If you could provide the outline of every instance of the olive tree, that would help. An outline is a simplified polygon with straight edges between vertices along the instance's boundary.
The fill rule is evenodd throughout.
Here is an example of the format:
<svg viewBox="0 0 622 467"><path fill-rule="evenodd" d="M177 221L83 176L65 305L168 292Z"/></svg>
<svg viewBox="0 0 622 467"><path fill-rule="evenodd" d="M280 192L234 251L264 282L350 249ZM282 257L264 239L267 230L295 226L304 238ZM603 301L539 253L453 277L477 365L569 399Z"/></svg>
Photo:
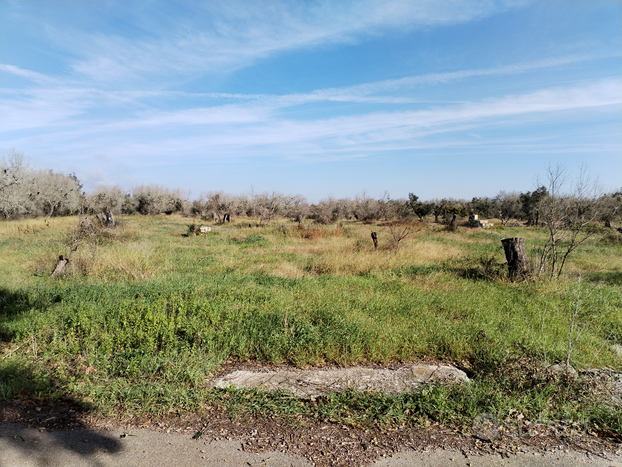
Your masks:
<svg viewBox="0 0 622 467"><path fill-rule="evenodd" d="M388 192L384 193L382 198L378 199L373 199L364 192L360 195L357 195L352 203L352 215L358 220L366 221L386 219L387 220L391 218L395 213L395 205L390 199ZM336 203L342 208L346 207L346 203L340 200ZM346 212L343 213L341 209L338 211L346 217Z"/></svg>
<svg viewBox="0 0 622 467"><path fill-rule="evenodd" d="M32 196L32 189L33 175L32 170L25 162L24 153L10 150L0 156L0 214L5 218L15 218L30 214L34 211L34 201Z"/></svg>
<svg viewBox="0 0 622 467"><path fill-rule="evenodd" d="M599 200L599 220L603 222L606 228L612 228L612 222L618 220L622 217L622 191L617 191L619 192L603 195Z"/></svg>
<svg viewBox="0 0 622 467"><path fill-rule="evenodd" d="M501 191L495 198L498 209L498 215L503 226L507 226L508 222L512 219L518 219L521 213L521 203L519 194L515 192L509 192Z"/></svg>
<svg viewBox="0 0 622 467"><path fill-rule="evenodd" d="M289 197L289 200L284 208L284 215L294 219L301 224L308 215L310 211L310 207L305 197L300 194L294 195L296 196Z"/></svg>
<svg viewBox="0 0 622 467"><path fill-rule="evenodd" d="M291 197L280 193L273 192L271 193L265 193L258 196L257 203L261 224L268 223L276 217L284 212L291 203Z"/></svg>
<svg viewBox="0 0 622 467"><path fill-rule="evenodd" d="M465 202L461 200L456 200L449 198L451 199L444 199L439 203L440 207L440 211L443 217L448 230L452 231L456 229L457 217L464 217L468 215L468 209ZM438 217L435 210L435 218ZM434 209L436 210L436 204Z"/></svg>
<svg viewBox="0 0 622 467"><path fill-rule="evenodd" d="M521 214L522 218L526 220L528 225L533 226L538 226L540 222L542 201L548 196L549 192L545 186L541 186L532 192L522 193L519 196L522 211Z"/></svg>
<svg viewBox="0 0 622 467"><path fill-rule="evenodd" d="M154 215L162 213L170 214L174 212L183 211L188 208L186 197L182 194L180 190L174 190L155 184L149 184L147 185L141 185L133 189L133 197L137 213L147 215Z"/></svg>
<svg viewBox="0 0 622 467"><path fill-rule="evenodd" d="M312 204L310 207L310 215L316 222L324 224L329 224L339 219L339 209L338 200L332 197L328 197L319 201L317 204Z"/></svg>
<svg viewBox="0 0 622 467"><path fill-rule="evenodd" d="M120 186L116 185L111 187L101 186L94 191L86 195L85 204L85 210L91 213L104 211L108 209L115 214L120 214L126 201L127 194Z"/></svg>
<svg viewBox="0 0 622 467"><path fill-rule="evenodd" d="M471 214L476 214L484 218L490 218L498 216L498 206L496 198L495 199L487 198L482 198L474 197L468 204L468 209Z"/></svg>
<svg viewBox="0 0 622 467"><path fill-rule="evenodd" d="M445 199L440 200L436 199L431 202L431 212L434 216L434 221L435 223L439 223L439 219L443 214L443 207L446 201Z"/></svg>
<svg viewBox="0 0 622 467"><path fill-rule="evenodd" d="M0 156L0 214L6 218L13 218L43 215L49 218L53 215L60 215L71 214L79 211L83 202L82 186L76 176L44 170L37 170L29 166L25 161L23 153L12 150Z"/></svg>
<svg viewBox="0 0 622 467"><path fill-rule="evenodd" d="M62 215L71 214L79 211L82 204L82 194L81 190L82 186L75 175L68 175L60 173L56 173L51 171L38 171L34 174L31 194L40 213L44 215L49 219L53 214Z"/></svg>
<svg viewBox="0 0 622 467"><path fill-rule="evenodd" d="M429 202L425 202L419 201L419 197L418 197L412 193L409 193L408 205L412 210L414 214L418 217L421 222L423 222L425 217L426 216L431 213L434 207L434 203Z"/></svg>

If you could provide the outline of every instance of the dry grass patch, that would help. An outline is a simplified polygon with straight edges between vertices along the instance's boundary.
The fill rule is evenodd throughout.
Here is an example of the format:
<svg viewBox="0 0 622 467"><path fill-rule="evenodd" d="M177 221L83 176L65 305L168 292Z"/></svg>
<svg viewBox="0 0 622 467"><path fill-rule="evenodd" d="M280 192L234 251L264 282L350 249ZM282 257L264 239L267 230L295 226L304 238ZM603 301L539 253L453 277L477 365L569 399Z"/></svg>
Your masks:
<svg viewBox="0 0 622 467"><path fill-rule="evenodd" d="M303 277L305 273L298 265L287 262L279 262L270 272L270 274L279 277L287 278L292 279L299 279Z"/></svg>
<svg viewBox="0 0 622 467"><path fill-rule="evenodd" d="M51 218L47 220L43 218L31 219L24 219L9 221L0 221L0 239L24 235L34 235L46 232L56 232L75 225L79 218L76 216L67 217Z"/></svg>
<svg viewBox="0 0 622 467"><path fill-rule="evenodd" d="M268 249L246 248L220 258L222 266L245 272L263 271L276 276L298 278L302 274L311 275L330 274L342 276L358 275L375 270L379 271L416 265L426 265L460 257L463 253L463 249L457 240L454 244L418 239L419 233L403 240L399 249L395 249L389 232L379 231L380 248L375 251L371 238L367 236L369 228L365 225L355 228L292 228L285 237L276 234L263 236L273 245ZM289 232L302 232L306 235L316 230L323 233L319 237L291 236ZM343 235L344 230L349 236ZM279 261L279 255L283 260Z"/></svg>
<svg viewBox="0 0 622 467"><path fill-rule="evenodd" d="M337 224L334 226L323 226L316 224L303 225L299 224L294 227L287 226L286 224L281 224L279 227L279 231L287 237L294 239L298 238L314 242L332 237L341 237L346 236L347 231L342 224Z"/></svg>
<svg viewBox="0 0 622 467"><path fill-rule="evenodd" d="M464 249L456 245L450 245L427 241L415 241L413 244L409 246L412 250L413 259L419 264L424 264L432 262L438 262L446 260L458 258L464 255Z"/></svg>
<svg viewBox="0 0 622 467"><path fill-rule="evenodd" d="M167 255L158 254L154 246L145 242L140 242L127 245L117 244L105 247L96 247L86 248L76 254L69 266L69 272L79 275L84 275L98 280L102 282L116 282L139 281L153 278L166 273L172 269Z"/></svg>
<svg viewBox="0 0 622 467"><path fill-rule="evenodd" d="M361 247L360 242L354 241L347 244L332 242L325 244L325 249L321 254L308 258L307 271L314 274L356 275L376 270L387 270L416 265L425 265L458 257L462 254L462 249L457 246L450 246L432 242L420 242L415 239L404 241L400 249L382 248L376 251L371 247Z"/></svg>

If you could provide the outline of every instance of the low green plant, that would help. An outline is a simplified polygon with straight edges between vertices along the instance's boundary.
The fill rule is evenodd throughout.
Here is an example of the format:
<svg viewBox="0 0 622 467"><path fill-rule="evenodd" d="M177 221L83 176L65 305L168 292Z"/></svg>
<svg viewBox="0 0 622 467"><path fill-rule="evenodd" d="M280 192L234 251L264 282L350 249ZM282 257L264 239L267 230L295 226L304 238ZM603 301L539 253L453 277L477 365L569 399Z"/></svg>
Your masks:
<svg viewBox="0 0 622 467"><path fill-rule="evenodd" d="M588 420L593 425L619 430L619 415L583 393L585 387L544 373L545 363L568 362L577 368L600 366L622 369L622 363L610 344L622 342L622 294L617 276L622 264L615 246L594 241L567 266L572 274L582 272L581 305L576 313L576 282L568 278L511 283L505 279L498 235L493 232L445 232L429 225L404 240L399 250L372 250L368 225L351 222L338 233L338 226L316 227L325 233L311 239L297 233L310 231L275 222L261 230L224 224L208 241L179 238L187 220L173 215L126 218L127 230L141 234L95 245L97 256L86 274L72 274L59 279L34 274L37 260L56 256L65 247L59 239L70 223L52 218L50 228L37 226L37 233L24 233L3 224L0 263L0 396L6 398L40 396L89 400L101 414L183 413L221 404L235 412L298 414L354 424L412 424L433 421L465 427L483 409L501 418L516 410L533 420L543 411L546 416ZM430 358L454 363L471 372L472 384L453 387L429 387L425 392L393 396L350 392L325 396L314 403L253 391L209 389L205 377L232 361L295 366L369 364L414 361ZM542 239L543 231L524 228L521 233L532 246ZM568 338L574 318L575 323L569 360ZM276 271L296 271L295 277L277 276Z"/></svg>

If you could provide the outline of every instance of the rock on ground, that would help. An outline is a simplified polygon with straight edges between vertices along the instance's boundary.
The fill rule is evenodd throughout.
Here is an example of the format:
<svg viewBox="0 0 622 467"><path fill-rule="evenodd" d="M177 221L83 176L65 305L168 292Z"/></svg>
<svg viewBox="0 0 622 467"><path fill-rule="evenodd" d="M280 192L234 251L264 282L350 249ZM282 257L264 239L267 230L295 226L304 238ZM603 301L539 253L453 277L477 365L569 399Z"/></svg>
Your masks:
<svg viewBox="0 0 622 467"><path fill-rule="evenodd" d="M379 391L392 394L420 389L431 383L451 384L456 383L465 383L470 380L464 372L452 366L442 365L413 364L394 369L355 367L331 369L316 369L300 370L294 369L259 372L238 370L213 380L211 384L215 387L222 388L232 385L239 388L261 388L267 390L287 390L300 397L314 397L331 392L339 392L348 389Z"/></svg>

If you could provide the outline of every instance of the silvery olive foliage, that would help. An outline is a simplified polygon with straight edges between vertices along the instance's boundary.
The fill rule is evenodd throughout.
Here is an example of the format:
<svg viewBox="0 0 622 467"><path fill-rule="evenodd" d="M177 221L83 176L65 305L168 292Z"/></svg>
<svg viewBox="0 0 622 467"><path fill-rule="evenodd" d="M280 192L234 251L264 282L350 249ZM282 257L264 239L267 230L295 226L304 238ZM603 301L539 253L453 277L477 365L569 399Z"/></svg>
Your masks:
<svg viewBox="0 0 622 467"><path fill-rule="evenodd" d="M144 184L128 190L120 186L101 186L90 192L83 194L81 184L75 175L37 169L29 165L23 152L12 150L0 152L0 218L10 219L29 217L46 217L75 214L92 215L110 210L114 215L130 214L150 215L179 213L186 215L203 216L222 222L225 215L252 218L256 224L266 224L278 217L284 217L301 222L308 218L325 225L347 219L369 222L379 222L397 219L407 221L428 219L447 224L457 220L462 224L467 215L479 215L479 219L498 218L503 226L525 225L537 227L543 223L550 231L551 242L538 267L539 273L563 268L565 252L560 257L558 237L564 245L567 238L572 243L571 252L577 243L582 243L585 232L592 236L593 230L585 230L591 223L598 222L608 228L619 227L622 217L622 192L603 194L587 193L588 187L584 181L577 182L569 192L561 192L560 188L565 176L565 168L557 167L548 171L545 182L537 189L520 193L502 191L495 197L475 197L471 201L449 198L424 200L409 192L409 199L391 199L387 191L379 198L363 192L352 198L327 197L311 204L300 194L292 195L275 192L257 192L253 186L248 193L232 195L222 191L206 191L193 200L189 193L155 184Z"/></svg>
<svg viewBox="0 0 622 467"><path fill-rule="evenodd" d="M75 176L58 173L51 171L35 171L29 196L33 199L38 212L43 214L48 218L54 215L64 215L75 214L80 210L83 198L81 190L82 186Z"/></svg>
<svg viewBox="0 0 622 467"><path fill-rule="evenodd" d="M101 186L91 192L86 194L84 202L84 210L85 214L90 214L103 212L109 209L113 214L118 215L124 213L124 209L130 208L131 211L136 209L132 209L133 203L129 202L132 194L126 191L121 187L116 185L111 187L105 186Z"/></svg>
<svg viewBox="0 0 622 467"><path fill-rule="evenodd" d="M26 214L31 208L32 201L28 196L31 179L28 168L24 161L24 154L13 150L1 154L0 159L0 213L3 217L8 219L20 217Z"/></svg>
<svg viewBox="0 0 622 467"><path fill-rule="evenodd" d="M48 218L54 215L62 215L75 214L81 210L83 200L82 187L75 175L69 175L48 170L39 170L31 167L26 161L23 153L12 150L0 155L0 215L7 219L44 216Z"/></svg>

